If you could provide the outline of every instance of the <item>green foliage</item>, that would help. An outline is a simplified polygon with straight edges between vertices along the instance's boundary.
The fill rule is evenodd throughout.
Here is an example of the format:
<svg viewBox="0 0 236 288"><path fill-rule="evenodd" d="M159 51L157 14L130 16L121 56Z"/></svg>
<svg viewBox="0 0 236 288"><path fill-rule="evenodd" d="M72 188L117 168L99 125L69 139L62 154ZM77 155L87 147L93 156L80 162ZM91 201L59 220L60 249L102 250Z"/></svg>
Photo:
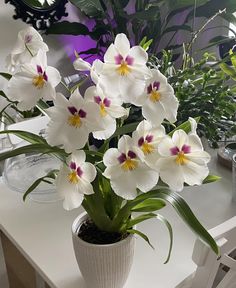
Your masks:
<svg viewBox="0 0 236 288"><path fill-rule="evenodd" d="M213 147L218 147L217 142L224 137L230 137L235 134L236 124L235 118L236 108L236 101L235 94L228 82L229 78L228 76L227 78L220 68L225 67L226 64L220 63L211 67L207 62L213 58L215 60L212 55L205 53L203 57L199 62L195 63L187 56L183 59L182 68L176 70L172 60L173 54L169 51L163 51L161 60L154 56L150 56L150 67L160 67L161 72L167 76L169 82L175 90L175 94L179 101L179 105L177 122L175 124L178 126L185 122L190 117L196 117L201 116L199 121L198 132L200 136L205 136L210 142ZM234 69L230 67L230 71ZM227 73L231 75L227 69Z"/></svg>
<svg viewBox="0 0 236 288"><path fill-rule="evenodd" d="M178 49L183 47L174 43L174 36L180 31L187 31L192 34L192 25L191 21L194 14L195 0L158 0L154 1L146 0L127 0L117 1L113 0L109 1L99 0L70 0L85 16L95 21L95 25L90 32L85 25L78 23L70 23L66 21L54 24L48 29L47 33L54 34L86 35L97 41L97 48L86 52L89 54L103 54L104 47L108 47L114 40L114 35L124 32L129 39L133 39L135 43L140 43L144 37L146 37L144 49L149 49L150 52L156 54L160 52L160 44L165 36L169 37L169 42L164 49ZM195 3L197 4L195 16L210 19L220 10L226 8L226 12L219 16L234 22L236 17L232 13L236 11L234 0L200 0ZM126 8L131 2L134 4L134 11L130 14ZM171 25L180 14L182 22L178 25ZM163 11L165 11L165 17L163 17Z"/></svg>
<svg viewBox="0 0 236 288"><path fill-rule="evenodd" d="M157 188L149 192L140 194L133 200L125 200L115 194L113 191L109 180L104 177L103 174L105 167L102 161L103 155L103 151L83 150L86 154L87 159L96 166L97 172L97 176L93 183L95 193L90 195L85 195L82 205L97 227L101 230L109 232L118 232L124 234L129 233L139 235L152 247L148 237L142 232L136 229L134 226L149 219L155 219L161 221L166 227L168 231L170 239L169 251L165 263L168 262L171 254L173 242L173 233L171 225L162 215L154 213L164 207L168 201L188 226L205 242L218 254L218 248L214 240L199 222L186 202L177 194L165 188ZM12 157L22 154L33 153L51 154L65 162L67 155L64 150L57 147L52 147L41 137L30 132L9 130L0 132L0 134L14 134L22 139L27 141L31 144L0 154L0 161ZM46 175L38 179L28 188L23 197L24 201L29 194L42 182L52 184L56 177L58 170L52 170ZM137 124L132 125L127 124L116 135L117 138L125 132L132 132L135 128ZM208 176L204 182L209 183L219 179L215 176ZM190 128L190 124L186 122L181 127L187 132ZM134 212L139 212L138 216L134 216Z"/></svg>
<svg viewBox="0 0 236 288"><path fill-rule="evenodd" d="M32 192L39 186L41 182L44 182L49 184L53 184L54 183L49 180L55 180L58 172L58 170L53 170L51 171L46 175L42 177L37 179L27 190L24 194L23 197L23 201L25 201L27 196Z"/></svg>

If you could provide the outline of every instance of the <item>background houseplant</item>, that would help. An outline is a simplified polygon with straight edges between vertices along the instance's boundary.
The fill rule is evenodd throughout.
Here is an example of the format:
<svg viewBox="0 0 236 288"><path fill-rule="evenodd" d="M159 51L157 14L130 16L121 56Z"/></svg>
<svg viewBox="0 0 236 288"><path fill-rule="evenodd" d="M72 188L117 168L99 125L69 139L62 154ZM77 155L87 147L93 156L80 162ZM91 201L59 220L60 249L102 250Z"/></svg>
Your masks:
<svg viewBox="0 0 236 288"><path fill-rule="evenodd" d="M55 24L46 31L50 34L58 34L81 35L87 36L96 41L97 45L85 51L79 51L84 58L90 55L103 55L105 50L114 40L114 36L118 33L125 33L133 44L140 43L145 36L150 40L150 52L158 56L162 49L173 50L177 58L182 52L182 41L186 42L190 40L198 25L198 20L202 17L206 19L210 19L221 10L226 9L226 11L219 16L230 22L235 23L235 17L233 14L236 10L233 1L229 0L223 2L219 0L203 0L199 1L189 0L185 1L179 0L174 1L170 0L150 1L152 0L127 0L123 1L91 0L86 1L82 0L71 0L70 2L76 6L83 15L84 21L76 22L71 22L65 21ZM218 38L210 38L211 42L210 47L218 43L222 43L229 40L217 34ZM178 41L177 37L181 36L178 32L186 34L186 39ZM229 27L222 25L215 27L210 27L210 29L215 29L224 28L228 31ZM90 30L84 23L90 21L91 25Z"/></svg>
<svg viewBox="0 0 236 288"><path fill-rule="evenodd" d="M63 161L60 171L53 170L35 182L25 193L24 198L43 181L49 183L55 181L57 189L64 199L64 208L69 210L82 205L92 220L93 224L99 231L108 235L115 233L116 237L112 242L118 241L129 234L137 234L149 243L148 237L134 227L139 223L151 218L161 220L167 227L170 237L170 247L166 262L169 260L172 244L172 231L170 223L162 216L154 212L165 206L165 201L169 202L176 210L190 228L218 254L217 244L198 221L187 204L179 195L168 188L178 191L182 190L185 182L189 185L199 185L217 180L219 177L209 176L207 165L209 158L208 153L204 152L199 138L196 133L197 124L194 119L190 119L166 135L164 127L160 124L166 119L173 123L176 118L178 103L172 88L168 83L165 76L156 69L149 69L146 65L149 56L140 46L130 47L127 37L123 34L117 35L115 41L108 49L104 57L104 62L96 61L91 65L78 57L74 65L78 70L89 70L91 79L95 83L86 90L83 98L76 88L68 99L61 94L56 94L55 89L61 78L59 73L55 68L47 66L45 51L39 50L33 54L28 47L38 47L38 33L34 30L26 28L21 43L24 49L18 54L27 53L31 54L31 59L23 63L15 63L17 67L13 73L8 86L8 98L17 102L18 109L27 110L37 105L38 101L53 99L55 105L45 111L50 118L47 134L47 142L43 137L22 131L4 131L0 134L13 133L31 144L0 154L0 160L22 154L35 152L53 155ZM141 107L143 116L147 119L137 123L125 124L125 119L128 115L128 103ZM90 132L96 138L105 140L103 144L98 150L91 148L88 139ZM138 216L133 212L141 212Z"/></svg>
<svg viewBox="0 0 236 288"><path fill-rule="evenodd" d="M235 119L236 115L236 99L234 86L230 84L229 79L221 69L222 67L226 71L233 71L233 68L228 67L224 62L217 62L215 57L213 54L205 53L200 61L195 63L193 59L187 60L188 55L184 54L181 66L179 69L175 69L172 57L172 53L169 51L163 51L163 55L161 59L152 56L150 60L150 67L160 67L161 72L167 77L169 82L175 90L175 94L180 103L178 112L177 125L179 125L185 121L186 121L189 116L196 117L201 114L199 122L198 129L199 135L208 139L212 147L219 147L217 142L224 138L229 138L236 133ZM212 60L212 64L208 62Z"/></svg>

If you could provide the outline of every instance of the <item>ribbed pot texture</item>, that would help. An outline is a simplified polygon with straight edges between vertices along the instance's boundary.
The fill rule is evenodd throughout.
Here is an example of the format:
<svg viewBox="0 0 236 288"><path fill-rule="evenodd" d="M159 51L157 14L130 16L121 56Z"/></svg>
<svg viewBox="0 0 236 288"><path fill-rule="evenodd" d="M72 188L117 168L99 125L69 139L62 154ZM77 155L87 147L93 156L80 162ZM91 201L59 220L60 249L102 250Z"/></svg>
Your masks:
<svg viewBox="0 0 236 288"><path fill-rule="evenodd" d="M79 238L77 234L81 225L88 217L85 212L76 218L72 226L72 230L73 244L76 257L79 267L88 288L122 288L124 285L128 277L133 260L135 241L135 237L132 235L130 235L126 238L116 243L105 245L99 245L93 244L86 242Z"/></svg>

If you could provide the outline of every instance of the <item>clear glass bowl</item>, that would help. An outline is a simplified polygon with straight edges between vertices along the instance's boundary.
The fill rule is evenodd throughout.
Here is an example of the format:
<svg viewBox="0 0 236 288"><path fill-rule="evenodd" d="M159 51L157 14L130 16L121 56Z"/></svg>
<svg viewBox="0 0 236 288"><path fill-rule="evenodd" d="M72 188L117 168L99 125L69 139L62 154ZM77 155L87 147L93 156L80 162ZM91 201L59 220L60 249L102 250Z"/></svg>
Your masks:
<svg viewBox="0 0 236 288"><path fill-rule="evenodd" d="M3 174L3 179L6 185L12 190L16 191L20 193L25 193L30 186L39 178L44 176L54 169L59 169L61 163L60 160L53 157L49 155L35 154L31 154L27 155L23 154L18 156L7 159L5 162ZM61 200L61 198L56 191L54 184L49 184L42 181L36 189L29 194L28 197L33 200L39 202L53 202Z"/></svg>

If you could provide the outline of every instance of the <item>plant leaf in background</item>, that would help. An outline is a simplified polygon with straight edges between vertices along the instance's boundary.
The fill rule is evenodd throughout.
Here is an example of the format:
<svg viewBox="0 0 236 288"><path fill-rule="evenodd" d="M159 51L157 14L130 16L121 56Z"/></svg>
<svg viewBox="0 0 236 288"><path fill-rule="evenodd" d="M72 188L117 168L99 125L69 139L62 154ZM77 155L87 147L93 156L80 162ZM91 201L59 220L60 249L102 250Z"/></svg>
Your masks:
<svg viewBox="0 0 236 288"><path fill-rule="evenodd" d="M90 34L89 30L86 25L80 23L74 22L62 21L64 22L59 22L54 24L49 28L48 29L46 33L49 34L61 34L78 35L88 35Z"/></svg>
<svg viewBox="0 0 236 288"><path fill-rule="evenodd" d="M89 17L92 18L92 17L101 16L103 13L104 12L101 4L99 0L71 0L69 1L73 4L83 12Z"/></svg>
<svg viewBox="0 0 236 288"><path fill-rule="evenodd" d="M24 194L23 197L23 201L25 201L27 196L32 192L39 186L41 182L44 182L49 184L53 184L53 182L49 181L51 180L55 180L58 172L58 170L51 170L48 174L40 178L39 178L33 183L32 184L27 190ZM50 180L48 180L49 178Z"/></svg>

